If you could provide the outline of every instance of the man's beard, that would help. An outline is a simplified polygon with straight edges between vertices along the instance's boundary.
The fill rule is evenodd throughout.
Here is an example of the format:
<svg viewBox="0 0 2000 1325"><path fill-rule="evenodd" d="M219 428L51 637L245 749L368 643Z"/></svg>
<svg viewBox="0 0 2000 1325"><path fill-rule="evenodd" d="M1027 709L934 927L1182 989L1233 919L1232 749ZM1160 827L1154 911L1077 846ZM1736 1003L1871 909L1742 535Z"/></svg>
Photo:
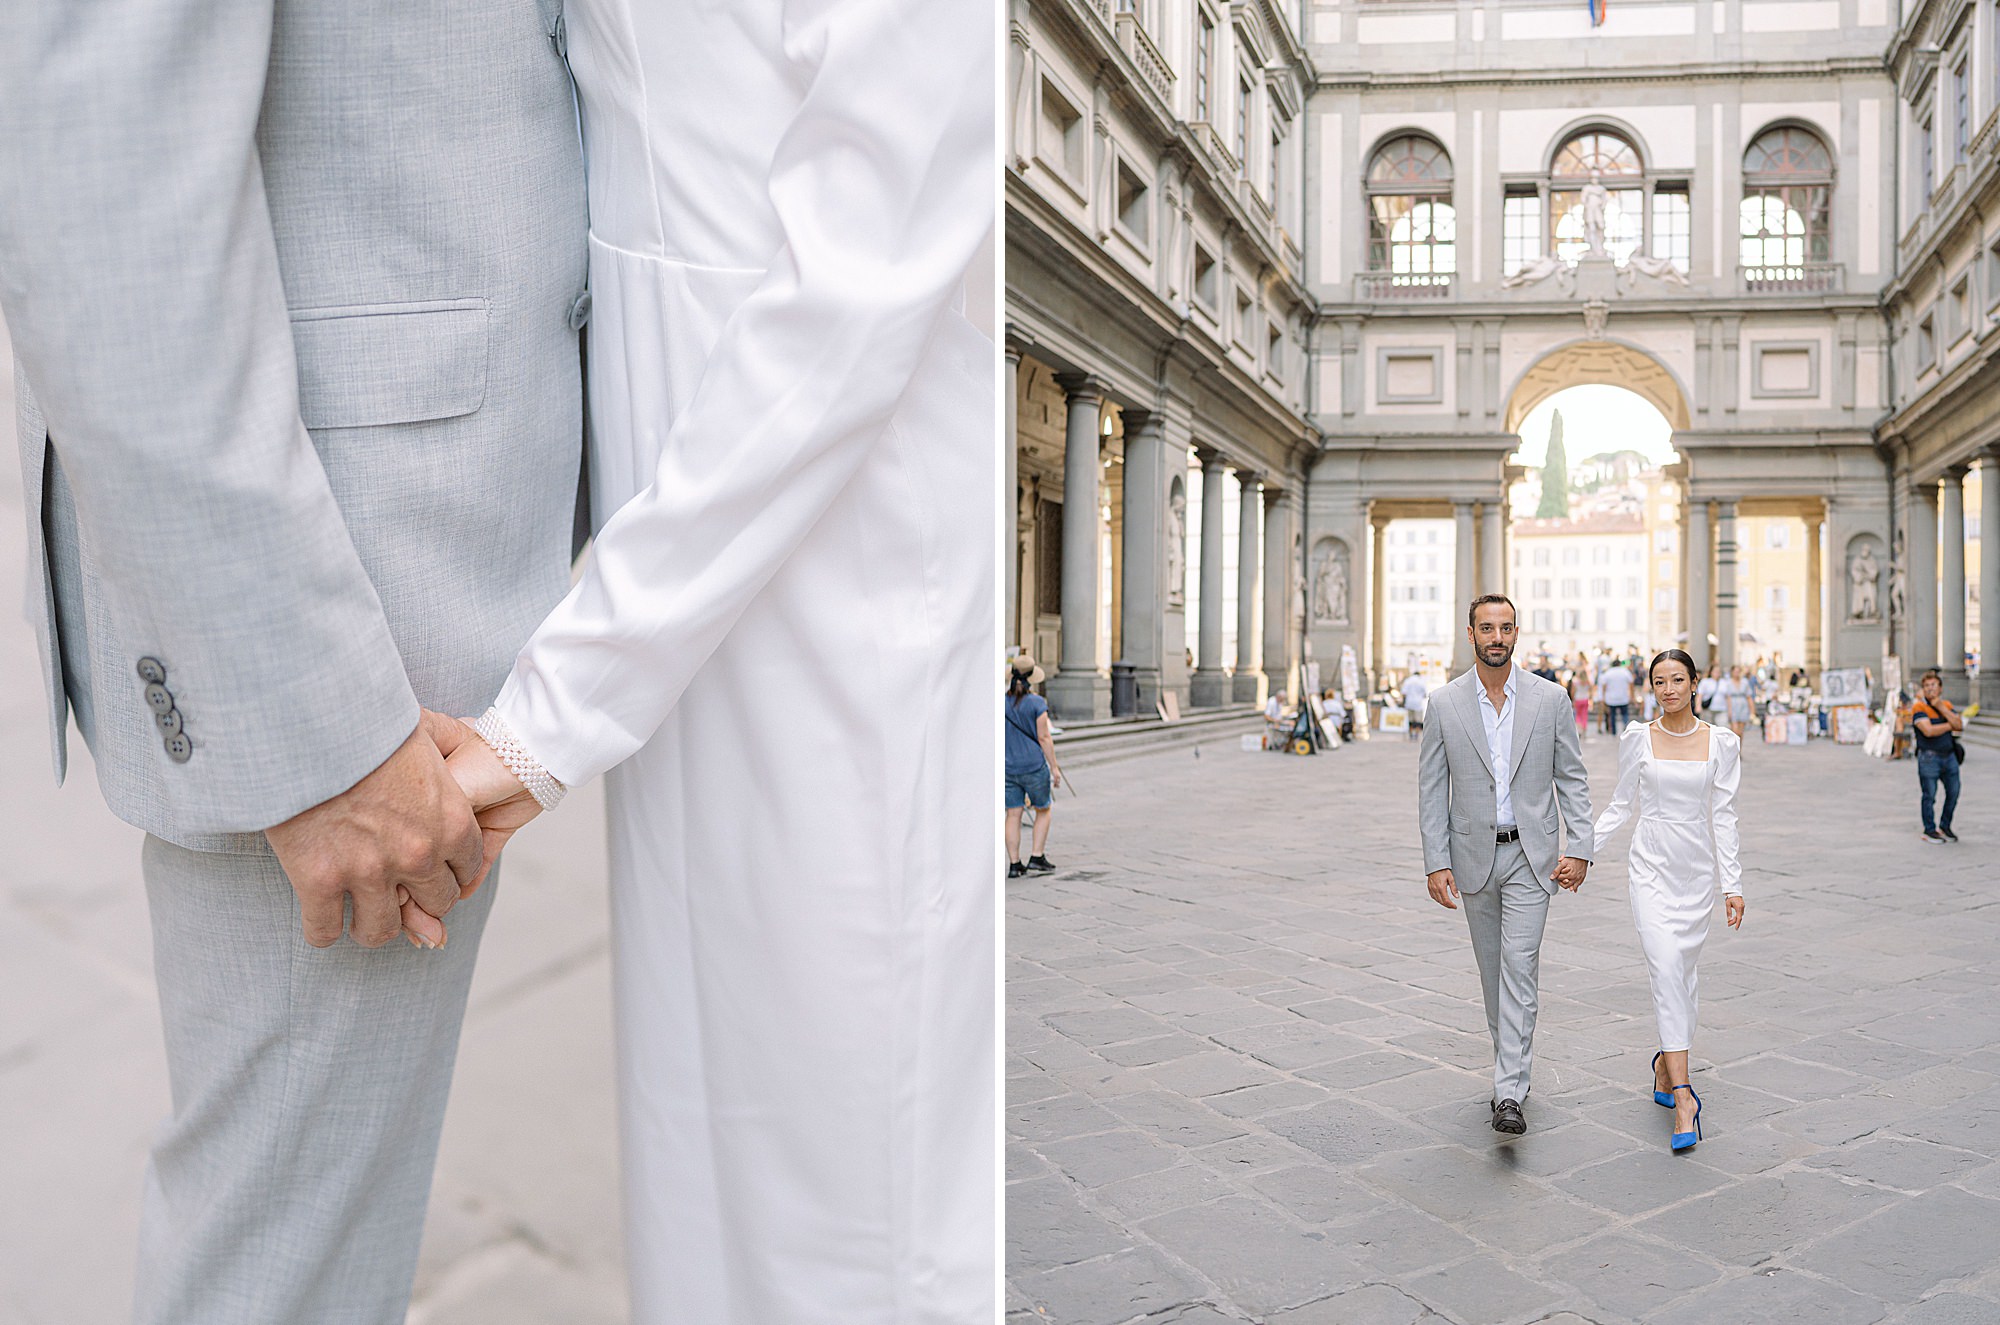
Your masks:
<svg viewBox="0 0 2000 1325"><path fill-rule="evenodd" d="M1514 648L1514 644L1496 644L1481 647L1478 652L1480 661L1489 667L1498 667L1511 661Z"/></svg>

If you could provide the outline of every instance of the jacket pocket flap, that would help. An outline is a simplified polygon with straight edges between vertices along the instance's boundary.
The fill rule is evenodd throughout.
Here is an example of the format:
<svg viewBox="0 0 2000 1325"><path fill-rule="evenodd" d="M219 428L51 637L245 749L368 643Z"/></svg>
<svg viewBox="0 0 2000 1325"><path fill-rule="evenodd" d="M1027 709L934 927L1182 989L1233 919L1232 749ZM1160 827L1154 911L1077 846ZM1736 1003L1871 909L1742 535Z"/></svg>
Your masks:
<svg viewBox="0 0 2000 1325"><path fill-rule="evenodd" d="M453 418L472 413L483 404L487 382L487 301L474 299L295 310L291 316L298 368L300 414L308 429L351 428Z"/></svg>

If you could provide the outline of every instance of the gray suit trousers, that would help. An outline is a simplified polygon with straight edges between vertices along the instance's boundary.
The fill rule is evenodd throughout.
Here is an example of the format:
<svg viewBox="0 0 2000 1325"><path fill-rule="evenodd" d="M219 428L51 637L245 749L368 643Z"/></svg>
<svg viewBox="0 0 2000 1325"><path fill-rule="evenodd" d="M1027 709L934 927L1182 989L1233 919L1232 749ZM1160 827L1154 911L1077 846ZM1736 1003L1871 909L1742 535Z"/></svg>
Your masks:
<svg viewBox="0 0 2000 1325"><path fill-rule="evenodd" d="M1461 894L1482 985L1486 1014L1495 1054L1494 1099L1524 1101L1529 1091L1533 1037L1538 1007L1539 956L1550 899L1518 842L1498 845L1486 888Z"/></svg>
<svg viewBox="0 0 2000 1325"><path fill-rule="evenodd" d="M274 856L194 852L149 836L143 856L172 1094L172 1118L155 1140L145 1186L135 1311L137 1325L401 1325L405 1318L463 1010L495 881L450 912L446 948L421 952L400 939L373 951L345 939L324 950L303 943L294 893Z"/></svg>

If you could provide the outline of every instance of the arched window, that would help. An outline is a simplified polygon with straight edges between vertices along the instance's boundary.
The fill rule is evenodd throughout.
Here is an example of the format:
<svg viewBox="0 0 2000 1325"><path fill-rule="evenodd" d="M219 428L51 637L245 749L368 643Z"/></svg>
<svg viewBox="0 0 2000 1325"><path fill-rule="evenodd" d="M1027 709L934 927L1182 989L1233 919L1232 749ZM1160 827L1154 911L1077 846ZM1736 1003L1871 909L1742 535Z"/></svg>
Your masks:
<svg viewBox="0 0 2000 1325"><path fill-rule="evenodd" d="M1601 222L1603 250L1622 268L1637 253L1644 252L1684 273L1689 270L1691 235L1687 173L1664 176L1648 167L1636 143L1613 127L1593 126L1574 131L1557 146L1544 176L1509 179L1503 191L1502 275L1511 276L1549 254L1573 266L1591 252L1592 221Z"/></svg>
<svg viewBox="0 0 2000 1325"><path fill-rule="evenodd" d="M1419 135L1403 135L1381 145L1370 162L1365 183L1369 216L1369 271L1391 274L1391 286L1449 286L1456 269L1454 211L1451 202L1452 170L1449 156L1437 142Z"/></svg>
<svg viewBox="0 0 2000 1325"><path fill-rule="evenodd" d="M1807 128L1779 125L1765 131L1754 140L1744 156L1744 195L1739 209L1740 263L1753 287L1775 284L1795 286L1818 283L1830 258L1829 216L1832 181L1832 160L1822 140Z"/></svg>
<svg viewBox="0 0 2000 1325"><path fill-rule="evenodd" d="M1610 130L1592 129L1574 135L1560 147L1553 158L1550 176L1550 204L1552 249L1557 258L1573 264L1589 251L1587 186L1594 180L1610 194L1603 208L1603 243L1616 264L1622 266L1643 242L1645 181L1642 162L1633 144Z"/></svg>

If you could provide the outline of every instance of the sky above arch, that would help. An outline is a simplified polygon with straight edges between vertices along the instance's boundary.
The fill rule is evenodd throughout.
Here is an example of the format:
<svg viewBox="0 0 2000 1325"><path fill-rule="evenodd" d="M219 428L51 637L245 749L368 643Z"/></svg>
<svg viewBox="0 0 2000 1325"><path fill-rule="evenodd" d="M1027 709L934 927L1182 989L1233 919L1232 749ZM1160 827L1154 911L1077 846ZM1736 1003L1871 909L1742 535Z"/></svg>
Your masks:
<svg viewBox="0 0 2000 1325"><path fill-rule="evenodd" d="M1623 450L1637 451L1655 465L1671 464L1679 458L1671 443L1672 429L1666 418L1646 398L1623 388L1606 384L1590 384L1564 388L1539 403L1525 418L1519 432L1522 444L1510 459L1516 463L1538 468L1544 462L1553 413L1560 408L1564 418L1564 441L1568 462L1573 465L1596 455Z"/></svg>

